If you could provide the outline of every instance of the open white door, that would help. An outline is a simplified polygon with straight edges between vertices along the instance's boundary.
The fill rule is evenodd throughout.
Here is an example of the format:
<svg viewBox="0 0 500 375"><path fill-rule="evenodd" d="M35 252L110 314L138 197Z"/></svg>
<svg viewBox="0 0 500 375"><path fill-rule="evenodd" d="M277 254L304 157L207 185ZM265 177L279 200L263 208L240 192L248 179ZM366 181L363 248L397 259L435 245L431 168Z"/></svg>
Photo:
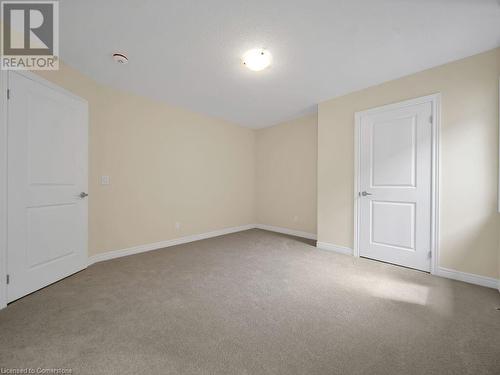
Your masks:
<svg viewBox="0 0 500 375"><path fill-rule="evenodd" d="M357 240L358 255L425 271L431 271L432 227L433 129L433 101L429 100L420 102L416 100L364 112L357 113L358 157Z"/></svg>
<svg viewBox="0 0 500 375"><path fill-rule="evenodd" d="M10 97L8 101L8 222L7 245L7 268L8 272L7 299L10 302L85 268L87 263L87 179L88 105L81 99L29 75L10 72L9 77Z"/></svg>

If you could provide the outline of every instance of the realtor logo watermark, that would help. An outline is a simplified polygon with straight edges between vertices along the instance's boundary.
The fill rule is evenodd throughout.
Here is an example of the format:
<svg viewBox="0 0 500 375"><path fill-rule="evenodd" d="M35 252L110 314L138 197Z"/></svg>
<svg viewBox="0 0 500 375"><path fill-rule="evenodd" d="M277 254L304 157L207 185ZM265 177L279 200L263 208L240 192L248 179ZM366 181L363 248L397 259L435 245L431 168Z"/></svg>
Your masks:
<svg viewBox="0 0 500 375"><path fill-rule="evenodd" d="M58 62L59 50L59 1L1 1L1 19L2 23L1 34L0 66L2 70L56 70L60 67Z"/></svg>

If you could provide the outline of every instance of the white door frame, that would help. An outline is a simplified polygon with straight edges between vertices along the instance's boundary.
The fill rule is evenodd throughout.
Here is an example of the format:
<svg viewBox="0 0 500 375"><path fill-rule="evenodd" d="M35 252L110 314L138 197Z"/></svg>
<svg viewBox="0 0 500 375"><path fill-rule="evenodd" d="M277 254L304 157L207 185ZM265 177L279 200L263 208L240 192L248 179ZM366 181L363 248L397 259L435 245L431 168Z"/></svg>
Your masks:
<svg viewBox="0 0 500 375"><path fill-rule="evenodd" d="M7 307L7 286L6 282L7 272L7 120L8 116L7 111L7 99L8 77L7 71L0 71L0 309Z"/></svg>
<svg viewBox="0 0 500 375"><path fill-rule="evenodd" d="M439 135L441 116L441 94L438 93L430 95L382 106L355 113L355 134L354 138L355 142L354 189L354 245L353 254L356 258L360 256L359 244L360 226L360 205L358 204L360 187L360 153L361 149L360 142L360 130L361 118L366 115L370 115L414 105L427 103L431 103L432 107L432 144L431 201L431 274L437 274L439 267L439 163L439 154L440 150Z"/></svg>
<svg viewBox="0 0 500 375"><path fill-rule="evenodd" d="M8 119L8 112L7 95L9 71L2 70L0 73L0 310L7 306L7 285L6 281L7 275L7 208L8 201L7 192L7 153L8 141L7 137ZM52 89L71 97L84 103L88 106L88 102L86 100L30 71L11 71L10 74L18 74ZM88 258L88 247L86 251Z"/></svg>
<svg viewBox="0 0 500 375"><path fill-rule="evenodd" d="M499 135L498 140L500 145L500 76L498 80L499 82L498 88L499 99L497 105L498 103L498 109L499 121L498 125ZM498 184L497 188L498 192L497 199L497 210L500 214L500 172L498 175ZM498 149L499 163L499 167L500 165L500 147ZM500 292L500 279L499 281L499 285L498 288Z"/></svg>

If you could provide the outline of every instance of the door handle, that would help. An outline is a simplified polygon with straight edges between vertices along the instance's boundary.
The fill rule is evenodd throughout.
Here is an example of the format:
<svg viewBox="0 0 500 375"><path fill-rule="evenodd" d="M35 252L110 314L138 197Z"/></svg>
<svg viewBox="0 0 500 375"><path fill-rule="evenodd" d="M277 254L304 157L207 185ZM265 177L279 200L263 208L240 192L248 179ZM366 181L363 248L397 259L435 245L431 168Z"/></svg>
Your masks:
<svg viewBox="0 0 500 375"><path fill-rule="evenodd" d="M365 191L361 192L360 195L364 197L366 196L373 195L372 193L369 193Z"/></svg>
<svg viewBox="0 0 500 375"><path fill-rule="evenodd" d="M82 199L87 197L88 195L89 194L85 192L81 192L79 195L80 199L81 197Z"/></svg>

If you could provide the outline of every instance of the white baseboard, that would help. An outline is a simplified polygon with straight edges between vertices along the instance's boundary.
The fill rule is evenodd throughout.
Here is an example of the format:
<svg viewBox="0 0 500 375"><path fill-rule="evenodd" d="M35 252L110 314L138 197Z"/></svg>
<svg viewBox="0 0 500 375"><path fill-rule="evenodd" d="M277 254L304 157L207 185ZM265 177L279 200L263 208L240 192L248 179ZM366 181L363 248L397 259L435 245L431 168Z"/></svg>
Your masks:
<svg viewBox="0 0 500 375"><path fill-rule="evenodd" d="M318 239L317 238L316 234L307 232L290 229L281 227L273 226L262 224L257 224L255 227L259 229L275 232L304 238L314 240Z"/></svg>
<svg viewBox="0 0 500 375"><path fill-rule="evenodd" d="M111 251L91 256L88 261L89 265L99 262L112 259L159 249L196 241L233 233L247 230L255 228L255 224L242 225L244 226L226 228L205 233L187 236L179 238L142 245L132 247L124 249Z"/></svg>
<svg viewBox="0 0 500 375"><path fill-rule="evenodd" d="M440 266L435 274L437 276L451 279L482 286L497 289L500 291L500 280L493 278L464 272L446 268Z"/></svg>
<svg viewBox="0 0 500 375"><path fill-rule="evenodd" d="M280 233L287 234L310 239L316 239L316 235L311 233L294 230L290 229L259 224L248 224L243 226L226 228L205 233L194 235L163 241L148 244L140 245L124 249L110 251L88 257L88 265L103 261L145 252L164 248L214 237L247 230L257 228Z"/></svg>
<svg viewBox="0 0 500 375"><path fill-rule="evenodd" d="M333 251L339 253L347 255L353 255L353 250L350 248L342 246L336 245L326 242L322 242L318 241L316 246L320 249L329 251Z"/></svg>

